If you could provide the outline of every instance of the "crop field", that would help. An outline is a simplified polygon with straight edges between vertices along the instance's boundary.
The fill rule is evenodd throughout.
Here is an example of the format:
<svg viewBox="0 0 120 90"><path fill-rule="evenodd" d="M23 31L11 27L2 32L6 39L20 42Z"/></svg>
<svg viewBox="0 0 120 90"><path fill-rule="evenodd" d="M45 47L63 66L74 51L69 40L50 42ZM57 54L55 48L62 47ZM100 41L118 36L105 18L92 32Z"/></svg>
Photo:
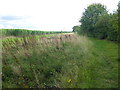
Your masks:
<svg viewBox="0 0 120 90"><path fill-rule="evenodd" d="M18 37L23 36L36 35L41 35L50 34L63 33L69 33L67 32L63 31L65 32L61 31L42 31L34 30L20 29L0 29L0 32L2 32L2 37L7 36L18 36L16 37L20 36Z"/></svg>
<svg viewBox="0 0 120 90"><path fill-rule="evenodd" d="M34 35L25 37L25 36L14 38L6 38L2 40L2 87L5 88L118 88L118 45L115 43L108 41L104 40L100 40L92 38L89 38L85 36L80 36L76 34L72 33L72 34L68 33L66 34L60 34Z"/></svg>

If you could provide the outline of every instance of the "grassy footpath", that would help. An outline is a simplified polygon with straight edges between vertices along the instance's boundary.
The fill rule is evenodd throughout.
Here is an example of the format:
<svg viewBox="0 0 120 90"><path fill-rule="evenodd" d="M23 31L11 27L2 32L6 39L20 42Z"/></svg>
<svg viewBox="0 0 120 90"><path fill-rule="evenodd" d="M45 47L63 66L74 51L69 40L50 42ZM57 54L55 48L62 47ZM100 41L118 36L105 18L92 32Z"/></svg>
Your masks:
<svg viewBox="0 0 120 90"><path fill-rule="evenodd" d="M98 78L97 76L98 79L99 87L117 87L118 85L118 45L115 43L109 41L103 40L93 39L92 37L91 41L93 42L93 48L96 53L95 55L94 53L94 57L96 57L99 59L96 61L98 61L97 65L98 71L97 70L98 74ZM97 56L98 54L98 57Z"/></svg>
<svg viewBox="0 0 120 90"><path fill-rule="evenodd" d="M4 44L3 51L3 88L8 88L12 87L17 88L27 88L34 87L38 88L42 87L47 88L47 87L66 88L117 88L118 86L118 60L117 62L118 54L118 47L115 43L104 40L90 39L86 37L82 36L78 36L71 34L73 35L62 35L59 37L55 37L51 39L47 39L37 40L34 38L32 38L26 42L26 40L25 39L23 44L22 44L17 41L12 44L8 45Z"/></svg>

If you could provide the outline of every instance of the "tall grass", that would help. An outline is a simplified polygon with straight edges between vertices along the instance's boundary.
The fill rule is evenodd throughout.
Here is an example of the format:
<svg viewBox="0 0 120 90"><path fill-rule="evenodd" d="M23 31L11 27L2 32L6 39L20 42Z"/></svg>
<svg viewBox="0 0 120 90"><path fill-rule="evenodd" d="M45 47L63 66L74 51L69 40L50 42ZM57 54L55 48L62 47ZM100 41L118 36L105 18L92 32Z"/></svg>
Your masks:
<svg viewBox="0 0 120 90"><path fill-rule="evenodd" d="M10 41L6 42L8 41L3 42L3 51L2 53L3 57L2 62L3 60L3 88L34 88L51 88L49 87L56 88L109 88L113 88L118 87L117 79L118 81L117 73L118 75L117 68L118 68L117 63L117 58L115 49L110 49L114 51L114 53L108 55L108 52L102 54L101 46L102 46L102 49L107 50L104 48L106 47L101 45L97 46L96 43L99 44L102 42L105 46L106 42L99 41L99 42L95 40L90 41L87 37L74 35L73 34L69 35L70 34L66 35L61 35L48 38L47 37L39 38L36 39L34 36L27 39L25 36L22 40ZM113 45L116 49L116 45ZM110 42L109 44L112 45Z"/></svg>

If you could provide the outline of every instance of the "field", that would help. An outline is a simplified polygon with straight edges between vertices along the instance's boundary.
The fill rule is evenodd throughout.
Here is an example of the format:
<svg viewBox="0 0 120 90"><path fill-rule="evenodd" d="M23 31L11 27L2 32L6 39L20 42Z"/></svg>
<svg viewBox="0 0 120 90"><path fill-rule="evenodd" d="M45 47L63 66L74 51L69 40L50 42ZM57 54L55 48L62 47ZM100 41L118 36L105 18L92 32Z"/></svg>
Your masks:
<svg viewBox="0 0 120 90"><path fill-rule="evenodd" d="M3 70L2 78L2 82L3 88L56 88L118 88L118 45L115 43L108 41L104 40L100 40L92 38L89 38L85 36L81 36L74 34L75 33L71 34L67 34L51 35L33 36L17 38L7 38L2 40L2 61L3 65L2 72Z"/></svg>

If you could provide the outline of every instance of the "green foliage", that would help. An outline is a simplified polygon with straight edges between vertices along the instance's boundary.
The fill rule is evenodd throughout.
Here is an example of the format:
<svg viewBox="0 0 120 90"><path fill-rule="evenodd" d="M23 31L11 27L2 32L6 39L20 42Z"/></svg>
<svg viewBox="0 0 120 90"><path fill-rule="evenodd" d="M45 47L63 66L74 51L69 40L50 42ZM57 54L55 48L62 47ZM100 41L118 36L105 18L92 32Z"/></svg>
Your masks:
<svg viewBox="0 0 120 90"><path fill-rule="evenodd" d="M79 32L80 30L80 26L75 26L71 29L73 29L73 32Z"/></svg>
<svg viewBox="0 0 120 90"><path fill-rule="evenodd" d="M118 7L118 11L117 9L118 13L118 25L120 25L120 2L119 0ZM120 27L118 27L118 42L120 45Z"/></svg>
<svg viewBox="0 0 120 90"><path fill-rule="evenodd" d="M88 36L97 38L101 39L105 39L113 41L118 41L118 38L120 34L119 35L118 28L118 18L119 14L118 16L119 7L117 11L112 14L108 14L108 13L105 6L100 4L93 4L89 6L88 6L86 10L85 8L85 12L84 12L82 17L80 21L81 22L81 26L79 27L82 29L78 30L79 35L80 34L86 35Z"/></svg>
<svg viewBox="0 0 120 90"><path fill-rule="evenodd" d="M110 17L107 13L106 15L100 16L98 20L95 25L95 29L94 33L95 33L94 37L101 39L106 39L108 36L108 32L110 31L108 31L110 28L110 24L109 19L110 21Z"/></svg>
<svg viewBox="0 0 120 90"><path fill-rule="evenodd" d="M118 41L118 34L119 36L118 29L118 12L116 12L110 15L110 17L109 24L110 22L109 29L107 29L108 31L108 35L107 39L113 41Z"/></svg>
<svg viewBox="0 0 120 90"><path fill-rule="evenodd" d="M81 18L80 23L81 21L81 29L83 34L87 34L89 36L95 36L96 28L95 30L95 25L98 20L100 16L105 15L107 12L105 6L104 6L100 4L93 4L89 6L88 6L86 10L85 8L85 12L84 12L82 17Z"/></svg>

